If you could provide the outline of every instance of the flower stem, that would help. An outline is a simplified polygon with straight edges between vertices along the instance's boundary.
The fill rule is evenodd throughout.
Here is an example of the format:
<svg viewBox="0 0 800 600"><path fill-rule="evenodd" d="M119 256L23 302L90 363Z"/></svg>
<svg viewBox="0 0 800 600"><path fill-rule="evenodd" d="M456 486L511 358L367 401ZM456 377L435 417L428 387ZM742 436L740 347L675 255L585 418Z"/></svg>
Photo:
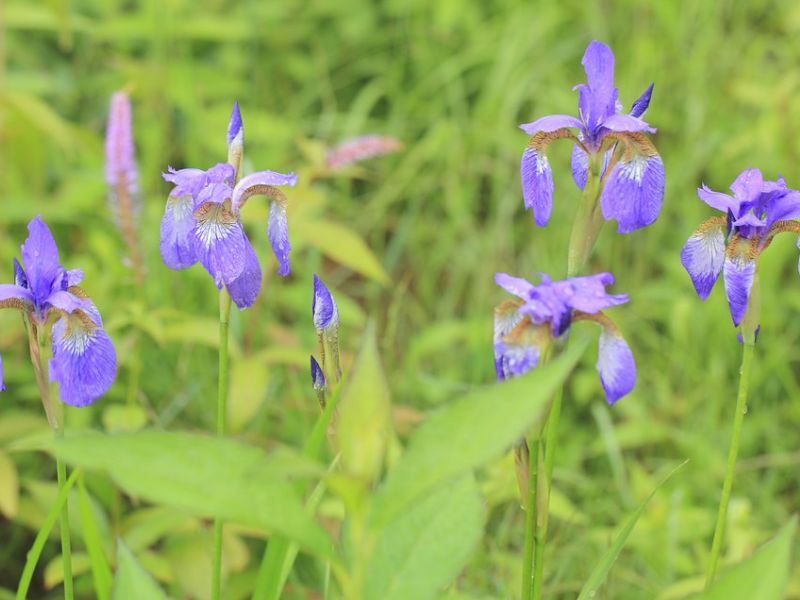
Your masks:
<svg viewBox="0 0 800 600"><path fill-rule="evenodd" d="M43 406L49 423L57 440L62 438L64 431L64 422L63 413L53 400L55 394L51 394L51 390L47 368L50 352L50 341L46 327L39 327L33 323L31 319L25 316L24 321L29 340L29 347L36 380ZM62 558L64 594L65 600L73 600L73 587L71 557L71 540L70 536L68 502L66 496L60 511L60 531ZM57 481L59 495L66 484L66 468L60 457L56 453Z"/></svg>
<svg viewBox="0 0 800 600"><path fill-rule="evenodd" d="M219 371L217 405L217 436L224 436L226 427L228 383L229 379L228 373L229 365L228 355L229 321L231 307L231 299L226 289L222 289L219 294ZM223 522L217 517L214 522L214 549L212 569L212 600L219 600L221 591L222 542Z"/></svg>
<svg viewBox="0 0 800 600"><path fill-rule="evenodd" d="M709 589L713 582L717 571L722 544L725 533L728 508L739 447L744 415L746 411L746 405L752 359L754 352L754 340L745 339L743 350L739 383L732 435L728 456L726 474L723 485L713 540L709 565L706 576L705 589Z"/></svg>
<svg viewBox="0 0 800 600"><path fill-rule="evenodd" d="M535 549L532 600L541 600L543 587L543 573L544 553L549 521L549 503L556 445L563 393L563 385L557 392L552 403L547 421L544 447L538 452L544 455L544 465L538 469L537 482L537 513L535 533Z"/></svg>
<svg viewBox="0 0 800 600"><path fill-rule="evenodd" d="M527 496L525 503L526 516L525 523L525 539L523 565L521 600L530 600L532 591L534 573L533 569L534 555L536 547L535 532L536 528L537 502L537 470L539 459L539 440L530 435L527 444L523 444L521 451L527 456L528 469Z"/></svg>
<svg viewBox="0 0 800 600"><path fill-rule="evenodd" d="M61 508L60 523L60 531L62 555L62 560L64 584L64 594L65 600L72 600L73 596L73 587L71 561L71 544L68 514L68 504L66 498ZM62 490L66 483L66 467L58 455L56 459L57 467L57 471L58 491ZM56 436L63 437L63 429Z"/></svg>

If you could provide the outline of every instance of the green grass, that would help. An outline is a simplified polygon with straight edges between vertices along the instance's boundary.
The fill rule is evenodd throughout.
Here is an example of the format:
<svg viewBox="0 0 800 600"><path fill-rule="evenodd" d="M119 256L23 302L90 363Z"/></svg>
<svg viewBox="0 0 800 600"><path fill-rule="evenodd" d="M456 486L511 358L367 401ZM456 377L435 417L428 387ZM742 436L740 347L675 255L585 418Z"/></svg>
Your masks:
<svg viewBox="0 0 800 600"><path fill-rule="evenodd" d="M103 429L141 419L167 430L212 430L215 422L217 294L204 270L169 271L158 257L158 228L168 188L159 175L168 166L205 166L224 160L227 117L234 98L241 103L246 132L245 169L298 170L302 184L289 193L294 275L281 280L267 246L264 202L253 198L246 219L267 277L257 306L232 316L232 422L235 434L257 445L302 447L319 412L306 367L316 341L310 318L312 272L320 273L339 301L345 366L351 364L368 317L375 320L401 442L419 416L494 378L491 350L492 308L505 297L492 281L493 272L564 274L569 230L580 195L570 179L568 143L556 144L550 157L557 193L550 227L538 230L522 205L517 162L527 139L516 125L550 113L575 114L583 48L594 37L613 47L621 99L627 107L653 80L656 86L647 120L659 129L655 139L668 175L664 210L655 225L624 237L606 225L590 268L612 271L632 302L611 312L638 358L639 382L632 394L608 410L588 351L567 391L563 408L546 565L548 598L575 598L625 518L677 462L691 462L653 497L601 590L601 598L676 598L692 576L702 586L734 409L740 351L721 288L704 303L697 298L677 256L686 237L711 212L694 194L701 181L723 191L742 169L757 165L770 180L782 172L791 187L800 187L800 8L790 0L735 2L494 2L418 1L257 2L165 0L143 3L96 0L35 2L8 0L0 9L0 281L9 282L27 221L41 213L60 242L62 263L86 270L85 288L100 308L119 352L120 371L111 393L88 409L67 409L67 426ZM794 239L777 239L760 261L763 314L722 565L744 558L788 521L800 501L800 385L800 283ZM0 401L0 453L10 455L13 470L0 464L0 588L15 589L28 551L55 494L53 462L44 455L10 448L45 426L18 313L0 310L0 341L8 389ZM512 460L480 469L477 479L488 511L484 537L453 588L468 598L509 598L518 593L523 533ZM109 95L120 87L131 92L144 208L140 227L148 274L145 290L135 290L123 245L106 209L102 139ZM202 594L193 571L211 559L196 549L209 530L200 519L167 520L132 551L174 597ZM405 142L402 153L366 162L358 175L302 183L314 148L367 132L387 133ZM331 259L328 243L298 235L311 220L345 224L366 241L392 282L385 285ZM86 487L103 519L106 549L143 508L121 496L105 476L86 474ZM233 528L226 542L232 586L247 598L265 546L260 538ZM305 598L320 582L317 562L302 553L289 580L289 598ZM55 536L45 549L31 597L59 597L59 588L46 591L43 565L59 557ZM92 598L92 571L76 572L76 595ZM74 499L76 552L86 553ZM800 599L800 572L794 570L789 595ZM334 515L338 508L332 500L321 507Z"/></svg>

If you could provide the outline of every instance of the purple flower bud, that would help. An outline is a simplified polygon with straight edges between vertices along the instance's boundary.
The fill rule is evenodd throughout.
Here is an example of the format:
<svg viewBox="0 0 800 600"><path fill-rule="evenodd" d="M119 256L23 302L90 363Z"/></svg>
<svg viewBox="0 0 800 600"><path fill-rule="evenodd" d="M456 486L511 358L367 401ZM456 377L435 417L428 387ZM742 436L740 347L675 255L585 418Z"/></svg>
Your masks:
<svg viewBox="0 0 800 600"><path fill-rule="evenodd" d="M326 385L325 377L321 367L313 355L310 358L310 369L312 384L313 388L318 392L325 389Z"/></svg>
<svg viewBox="0 0 800 600"><path fill-rule="evenodd" d="M243 138L244 134L243 125L238 102L237 100L234 104L229 122L227 133L227 143L230 147L238 137L238 144L243 144Z"/></svg>
<svg viewBox="0 0 800 600"><path fill-rule="evenodd" d="M315 328L318 332L331 328L336 328L339 324L338 309L335 301L329 290L315 273L313 286L312 315Z"/></svg>

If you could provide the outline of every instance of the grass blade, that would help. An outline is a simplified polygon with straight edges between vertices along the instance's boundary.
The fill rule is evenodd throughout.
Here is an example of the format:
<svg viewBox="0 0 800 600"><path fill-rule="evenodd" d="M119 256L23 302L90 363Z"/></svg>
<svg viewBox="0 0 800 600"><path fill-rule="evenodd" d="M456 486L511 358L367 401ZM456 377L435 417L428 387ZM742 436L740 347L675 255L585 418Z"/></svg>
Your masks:
<svg viewBox="0 0 800 600"><path fill-rule="evenodd" d="M648 496L629 517L615 539L612 545L604 555L601 560L595 567L581 590L578 600L588 600L595 597L599 588L604 582L611 568L649 502L660 488L678 471L687 464L688 460L680 464L664 477Z"/></svg>
<svg viewBox="0 0 800 600"><path fill-rule="evenodd" d="M37 534L31 549L28 553L27 557L20 580L17 592L17 600L25 600L37 564L43 549L51 530L59 517L61 509L66 501L68 493L79 474L79 470L75 469L60 490L57 497L47 514L42 526Z"/></svg>

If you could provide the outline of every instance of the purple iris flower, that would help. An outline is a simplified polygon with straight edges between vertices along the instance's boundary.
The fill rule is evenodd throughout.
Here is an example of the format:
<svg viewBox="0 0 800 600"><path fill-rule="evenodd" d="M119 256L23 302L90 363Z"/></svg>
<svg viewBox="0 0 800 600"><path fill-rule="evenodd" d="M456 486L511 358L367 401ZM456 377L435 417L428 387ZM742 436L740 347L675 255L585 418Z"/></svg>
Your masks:
<svg viewBox="0 0 800 600"><path fill-rule="evenodd" d="M601 327L597 367L608 403L612 404L632 390L636 381L636 368L632 352L614 323L601 310L628 302L628 295L606 294L605 287L614 283L614 278L609 272L554 282L543 273L538 284L502 273L496 273L495 280L498 285L520 300L503 302L495 311L494 340L495 365L498 379L505 379L521 375L538 366L553 341L567 332L573 322L587 320L597 322Z"/></svg>
<svg viewBox="0 0 800 600"><path fill-rule="evenodd" d="M111 387L116 375L116 355L114 347L104 328L98 309L78 285L84 276L81 270L64 270L59 261L59 252L51 232L39 215L28 224L29 236L21 247L22 264L14 260L15 284L0 284L0 308L16 308L23 311L35 329L51 328L53 357L49 365L50 378L60 384L60 397L65 403L75 406L86 406L99 398Z"/></svg>
<svg viewBox="0 0 800 600"><path fill-rule="evenodd" d="M231 163L219 163L206 171L190 168L176 171L170 167L162 177L175 185L168 198L161 226L161 253L163 261L169 268L178 269L188 268L199 261L211 275L218 288L226 287L236 305L241 309L251 306L257 297L261 287L261 271L257 256L242 226L240 211L250 196L262 194L271 198L267 230L269 240L279 264L278 274L286 276L290 273L288 227L286 215L287 199L277 186L294 186L298 178L293 173L285 174L269 171L260 171L247 176L234 185L236 170ZM237 103L234 108L228 130L229 152L236 162L240 163L244 132Z"/></svg>
<svg viewBox="0 0 800 600"><path fill-rule="evenodd" d="M787 187L784 179L779 177L777 181L764 181L760 169L751 168L742 172L730 186L733 195L713 191L704 185L696 190L700 199L724 214L704 221L690 236L681 252L681 261L688 273L700 298L706 300L722 271L731 316L735 327L740 324L746 311L755 274L757 257L770 245L776 234L783 232L800 233L800 192Z"/></svg>
<svg viewBox="0 0 800 600"><path fill-rule="evenodd" d="M648 108L653 88L652 83L634 103L630 113L624 114L614 82L614 56L609 47L599 41L591 41L582 59L588 83L576 85L579 94L579 117L564 115L550 115L520 126L531 138L521 160L521 177L525 208L532 209L537 226L547 225L551 214L554 183L546 152L547 146L556 139L569 138L575 142L572 158L573 179L581 190L585 187L592 164L597 164L602 186L600 201L603 216L606 220L617 219L619 233L628 233L651 224L658 216L663 201L665 178L663 163L654 146L645 134L656 132L641 117Z"/></svg>

